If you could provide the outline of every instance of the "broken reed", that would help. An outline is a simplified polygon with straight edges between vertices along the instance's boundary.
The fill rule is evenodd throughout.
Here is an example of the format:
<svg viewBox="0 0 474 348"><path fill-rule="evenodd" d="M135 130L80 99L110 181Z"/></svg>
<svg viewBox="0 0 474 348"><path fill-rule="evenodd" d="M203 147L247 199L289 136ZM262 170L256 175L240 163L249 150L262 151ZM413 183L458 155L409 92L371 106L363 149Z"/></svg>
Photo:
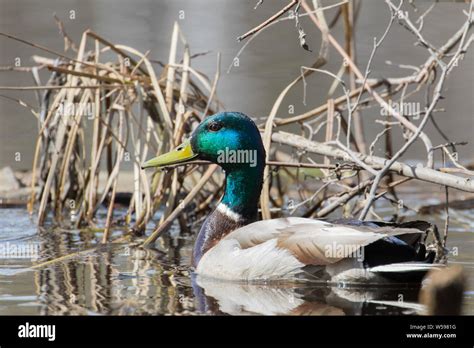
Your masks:
<svg viewBox="0 0 474 348"><path fill-rule="evenodd" d="M125 154L133 162L133 194L125 217L120 217L135 231L143 231L146 224L160 207L165 207L161 220L165 220L179 202L179 193L190 189L199 178L205 168L180 168L171 172L156 171L150 183L140 166L146 158L165 152L180 143L190 132L192 122L199 122L205 113L213 113L213 104L209 98L212 88L206 77L190 67L191 59L189 48L176 23L173 30L168 62L157 77L154 68L160 65L153 65L147 55L125 45L114 45L90 30L84 32L75 57L68 59L60 53L55 60L36 56L36 62L44 65L53 72L47 85L62 87L46 89L41 98L40 112L38 116L39 130L34 157L32 189L39 185L40 189L38 196L33 189L27 206L31 213L38 202L38 224L43 226L50 212L55 222L61 224L66 216L74 216L74 226L96 226L95 216L102 203L108 202L107 216L103 241L107 240L114 218L113 206L117 192L117 184ZM105 187L99 187L99 173L102 168L106 168ZM203 191L214 192L219 190L218 184L212 180ZM207 196L205 192L196 196L197 204L203 204ZM87 123L92 124L91 140L86 134ZM183 46L183 57L178 57L178 44ZM114 55L112 59L103 59L105 53ZM205 94L196 81L207 90ZM90 114L85 118L84 111Z"/></svg>

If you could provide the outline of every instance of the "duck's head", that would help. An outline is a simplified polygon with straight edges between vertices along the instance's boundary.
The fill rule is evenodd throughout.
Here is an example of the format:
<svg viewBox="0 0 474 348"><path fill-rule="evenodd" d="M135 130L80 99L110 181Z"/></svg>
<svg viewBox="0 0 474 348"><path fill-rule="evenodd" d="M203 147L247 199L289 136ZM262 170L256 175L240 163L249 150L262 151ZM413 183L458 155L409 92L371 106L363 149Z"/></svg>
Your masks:
<svg viewBox="0 0 474 348"><path fill-rule="evenodd" d="M265 160L265 152L259 131L254 122L247 116L238 112L223 112L211 116L202 121L192 134L191 138L187 140L173 150L167 153L154 158L143 164L142 168L157 167L162 167L180 163L188 162L195 159L206 160L218 164L227 172L246 170L252 171L252 168L259 170L263 169Z"/></svg>
<svg viewBox="0 0 474 348"><path fill-rule="evenodd" d="M143 168L154 167L160 167L187 162L197 159L206 160L217 164L223 168L226 174L225 193L215 211L205 221L198 236L193 253L193 265L197 265L202 256L215 242L234 229L252 222L256 220L258 215L258 203L263 180L263 174L265 163L265 151L259 131L254 122L246 115L236 112L222 112L209 117L200 123L189 139L173 150L150 160L143 164Z"/></svg>

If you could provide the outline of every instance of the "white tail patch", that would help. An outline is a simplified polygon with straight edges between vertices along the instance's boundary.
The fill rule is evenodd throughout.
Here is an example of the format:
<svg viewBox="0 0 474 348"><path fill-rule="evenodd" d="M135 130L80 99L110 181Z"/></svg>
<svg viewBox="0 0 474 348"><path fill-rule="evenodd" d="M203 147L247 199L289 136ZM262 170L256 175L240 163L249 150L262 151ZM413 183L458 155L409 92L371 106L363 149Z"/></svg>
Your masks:
<svg viewBox="0 0 474 348"><path fill-rule="evenodd" d="M378 272L411 272L424 271L428 271L432 269L440 269L446 266L443 264L438 264L416 263L395 263L373 267L368 269L371 272L377 273Z"/></svg>

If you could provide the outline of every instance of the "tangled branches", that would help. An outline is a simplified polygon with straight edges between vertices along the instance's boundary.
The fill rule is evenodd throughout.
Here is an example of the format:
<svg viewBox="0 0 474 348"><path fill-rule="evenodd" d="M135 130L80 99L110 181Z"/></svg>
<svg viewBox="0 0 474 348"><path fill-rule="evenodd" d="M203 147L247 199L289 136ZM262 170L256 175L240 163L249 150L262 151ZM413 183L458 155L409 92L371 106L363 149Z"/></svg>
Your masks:
<svg viewBox="0 0 474 348"><path fill-rule="evenodd" d="M338 207L342 207L355 196L364 196L351 212L345 212L351 216L358 214L359 219L366 219L369 215L378 217L373 208L374 201L390 192L395 206L399 202L394 187L410 180L421 180L468 192L474 192L472 172L465 167L457 157L456 142L447 139L448 143L443 145L435 145L424 129L429 120L436 124L433 116L442 97L444 84L449 75L462 59L472 40L472 35L468 35L473 23L473 1L463 12L466 19L459 29L440 47L436 47L423 36L424 19L435 5L430 6L413 23L401 0L398 5L386 0L386 4L390 17L385 30L379 38L373 38L373 47L363 74L355 62L353 36L354 21L359 9L353 2L338 3L339 9L332 26L342 14L346 20L346 42L343 46L328 31L324 13L318 1L313 1L313 8L306 0L290 2L285 8L241 37L253 39L263 30L273 24L292 18L280 16L295 6L300 6L307 12L296 16L308 16L321 33L323 46L328 42L342 59L340 72L335 73L321 68L327 60L327 50L320 50L326 53L322 60L320 55L313 67L301 67L301 74L283 90L274 105L263 128L263 137L267 152L267 161L274 154L272 142L290 146L296 150L301 161L302 155L311 153L357 165L361 169L357 178L363 178L349 186L342 184L344 180L333 180L330 172L326 172L325 189L319 194L323 197L309 206L307 215L325 216ZM415 44L426 49L428 57L423 65L410 67L416 72L404 77L376 79L371 77L372 63L377 51L383 44L396 22L414 36ZM333 86L340 85L343 95L331 99L325 104L299 115L278 118L279 109L285 96L298 82L302 81L306 92L308 76L316 73L328 75L334 80ZM371 139L370 146L359 115L367 106L379 106L385 118L377 121L385 127ZM272 186L279 181L278 174L267 168L261 202L263 218L270 218L276 209L270 206L279 199L271 198ZM416 141L423 141L426 151L426 164L414 166L398 161ZM401 107L395 109L424 89L427 103L415 113L408 113ZM457 170L448 172L443 165L435 169L434 150L441 150ZM391 147L391 134L394 127L400 127L406 140L396 152ZM308 130L308 136L301 136L280 131L275 133L277 128L298 123L302 129ZM376 143L385 138L387 146L387 158L374 157L372 152ZM314 142L313 136L326 127L326 143ZM327 196L327 189L335 185L345 188ZM383 179L388 179L384 188L380 187ZM395 182L394 174L404 178ZM331 86L328 96L335 91ZM338 126L333 130L335 119ZM347 67L347 78L343 77ZM317 211L316 207L326 206Z"/></svg>

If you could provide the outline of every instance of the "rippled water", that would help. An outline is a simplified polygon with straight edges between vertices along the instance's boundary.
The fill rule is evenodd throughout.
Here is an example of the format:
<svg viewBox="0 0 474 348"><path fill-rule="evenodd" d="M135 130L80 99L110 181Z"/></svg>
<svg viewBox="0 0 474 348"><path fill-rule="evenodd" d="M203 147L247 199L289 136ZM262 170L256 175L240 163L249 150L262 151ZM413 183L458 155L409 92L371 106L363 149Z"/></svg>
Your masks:
<svg viewBox="0 0 474 348"><path fill-rule="evenodd" d="M163 237L159 239L155 249L142 249L131 243L112 244L104 246L98 245L101 233L49 229L37 231L34 223L24 209L0 209L0 242L18 245L38 245L38 260L16 258L0 259L0 315L27 314L56 315L61 314L78 315L129 314L133 315L152 314L295 314L325 315L412 314L421 306L417 304L418 288L376 288L354 289L307 284L249 285L195 280L189 268L194 232L181 232L176 225ZM451 210L451 227L447 245L458 253L449 257L449 262L463 265L468 278L464 301L464 314L474 314L474 218L474 210ZM31 265L79 251L75 256L38 269L31 269ZM445 219L441 214L409 218L424 218L436 222L441 229ZM123 232L115 231L115 238Z"/></svg>

